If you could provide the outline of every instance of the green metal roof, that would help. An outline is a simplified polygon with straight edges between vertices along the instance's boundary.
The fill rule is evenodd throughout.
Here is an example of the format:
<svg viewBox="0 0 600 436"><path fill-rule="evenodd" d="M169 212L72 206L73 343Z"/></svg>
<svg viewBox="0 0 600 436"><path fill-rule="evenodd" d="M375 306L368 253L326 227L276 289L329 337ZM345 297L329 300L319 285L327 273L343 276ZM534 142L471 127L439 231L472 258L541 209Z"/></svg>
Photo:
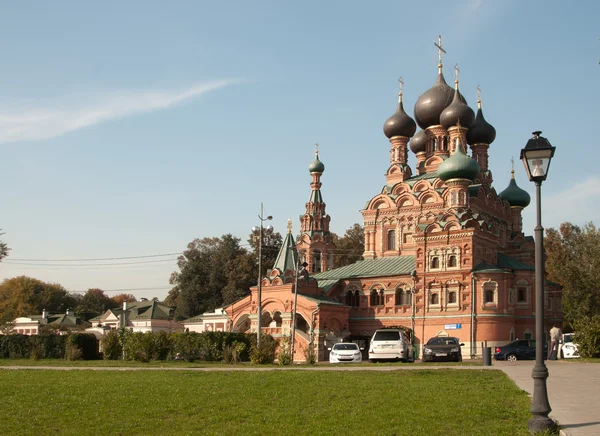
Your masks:
<svg viewBox="0 0 600 436"><path fill-rule="evenodd" d="M326 304L338 306L344 306L346 305L336 300L333 300L328 298L324 296L310 295L305 295L300 292L299 291L298 295L310 301L316 302L318 305L322 304Z"/></svg>
<svg viewBox="0 0 600 436"><path fill-rule="evenodd" d="M411 177L406 179L405 182L411 186L418 181L423 180L427 180L434 179L438 178L437 171L433 171L431 172L430 172L414 176Z"/></svg>
<svg viewBox="0 0 600 436"><path fill-rule="evenodd" d="M508 268L514 270L535 270L535 268L520 261L505 255L499 252L497 255L498 266L502 268Z"/></svg>
<svg viewBox="0 0 600 436"><path fill-rule="evenodd" d="M312 275L312 277L316 279L320 287L322 280L335 280L366 277L372 277L402 275L411 274L415 269L415 256L396 256L394 257L388 257L373 259L359 261L353 264Z"/></svg>
<svg viewBox="0 0 600 436"><path fill-rule="evenodd" d="M298 257L295 243L293 237L291 233L287 233L285 238L282 244L274 265L272 269L277 269L283 274L287 270L296 270L296 266L298 262Z"/></svg>
<svg viewBox="0 0 600 436"><path fill-rule="evenodd" d="M309 201L315 204L319 204L324 202L323 201L322 195L320 190L313 190L312 192L311 190L311 195Z"/></svg>
<svg viewBox="0 0 600 436"><path fill-rule="evenodd" d="M486 262L481 262L481 263L474 267L471 271L471 272L476 273L510 273L504 269L497 267L499 266L492 265Z"/></svg>

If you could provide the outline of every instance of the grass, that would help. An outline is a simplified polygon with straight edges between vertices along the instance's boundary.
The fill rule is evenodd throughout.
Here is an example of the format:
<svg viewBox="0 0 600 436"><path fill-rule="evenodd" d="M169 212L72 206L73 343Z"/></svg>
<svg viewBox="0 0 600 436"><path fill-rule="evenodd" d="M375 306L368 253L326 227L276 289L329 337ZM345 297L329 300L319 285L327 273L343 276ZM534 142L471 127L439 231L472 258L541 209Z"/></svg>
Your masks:
<svg viewBox="0 0 600 436"><path fill-rule="evenodd" d="M405 371L270 371L262 372L128 371L0 370L0 420L3 434L18 435L58 434L65 435L93 434L116 435L168 435L173 434L236 435L291 434L299 435L330 434L362 435L527 435L530 400L502 371L444 369Z"/></svg>

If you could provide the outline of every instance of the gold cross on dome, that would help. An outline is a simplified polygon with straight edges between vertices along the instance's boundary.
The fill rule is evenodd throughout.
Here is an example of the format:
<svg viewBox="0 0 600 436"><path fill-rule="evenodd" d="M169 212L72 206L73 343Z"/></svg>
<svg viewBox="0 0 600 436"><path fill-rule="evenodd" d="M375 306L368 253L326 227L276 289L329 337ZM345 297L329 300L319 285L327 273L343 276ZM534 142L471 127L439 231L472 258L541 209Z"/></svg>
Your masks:
<svg viewBox="0 0 600 436"><path fill-rule="evenodd" d="M512 167L511 171L514 172L514 157L511 157L511 167Z"/></svg>
<svg viewBox="0 0 600 436"><path fill-rule="evenodd" d="M288 234L292 232L292 222L291 218L288 218L287 225L287 232Z"/></svg>
<svg viewBox="0 0 600 436"><path fill-rule="evenodd" d="M447 54L447 52L443 49L442 44L442 39L441 35L438 35L438 43L434 43L434 46L438 48L438 53L439 63L441 66L442 62L442 53L445 54Z"/></svg>
<svg viewBox="0 0 600 436"><path fill-rule="evenodd" d="M454 71L455 69L455 83L458 83L459 79L459 71L458 64L455 64Z"/></svg>
<svg viewBox="0 0 600 436"><path fill-rule="evenodd" d="M318 154L318 149L319 145L317 141L315 144L315 153Z"/></svg>
<svg viewBox="0 0 600 436"><path fill-rule="evenodd" d="M404 82L402 77L401 76L398 80L399 86L399 91L401 95L403 91L403 86Z"/></svg>
<svg viewBox="0 0 600 436"><path fill-rule="evenodd" d="M477 87L477 99L479 103L481 100L481 89L479 84Z"/></svg>

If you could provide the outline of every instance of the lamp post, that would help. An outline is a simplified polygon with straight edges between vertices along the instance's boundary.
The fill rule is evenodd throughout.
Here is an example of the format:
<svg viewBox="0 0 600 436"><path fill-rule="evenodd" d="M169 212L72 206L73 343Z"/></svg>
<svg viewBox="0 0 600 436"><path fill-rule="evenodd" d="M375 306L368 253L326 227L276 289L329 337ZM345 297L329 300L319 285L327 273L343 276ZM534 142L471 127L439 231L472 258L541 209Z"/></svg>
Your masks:
<svg viewBox="0 0 600 436"><path fill-rule="evenodd" d="M296 267L295 276L294 299L293 305L292 324L291 344L290 349L292 360L293 361L295 350L295 340L296 324L297 308L298 282L299 274L301 274L308 265L306 262L302 262L299 255Z"/></svg>
<svg viewBox="0 0 600 436"><path fill-rule="evenodd" d="M253 233L258 233L258 299L258 306L257 310L258 314L257 327L257 347L260 347L261 338L262 316L262 248L264 235L269 238L273 231L273 227L269 225L267 227L263 227L263 223L268 220L272 220L272 216L264 217L263 204L261 202L260 214L257 216L260 220L260 227L256 226L252 228Z"/></svg>
<svg viewBox="0 0 600 436"><path fill-rule="evenodd" d="M541 223L541 185L546 179L551 160L554 154L555 149L546 138L540 136L542 131L535 131L532 138L527 142L525 148L521 150L520 157L524 164L529 180L535 183L536 189L536 213L535 242L535 287L536 297L535 301L536 309L535 313L536 353L536 362L532 372L532 376L534 383L534 389L531 409L532 417L528 423L528 427L531 432L540 432L557 427L555 422L548 416L552 409L549 404L546 381L548 377L548 370L544 362L544 285L543 230Z"/></svg>

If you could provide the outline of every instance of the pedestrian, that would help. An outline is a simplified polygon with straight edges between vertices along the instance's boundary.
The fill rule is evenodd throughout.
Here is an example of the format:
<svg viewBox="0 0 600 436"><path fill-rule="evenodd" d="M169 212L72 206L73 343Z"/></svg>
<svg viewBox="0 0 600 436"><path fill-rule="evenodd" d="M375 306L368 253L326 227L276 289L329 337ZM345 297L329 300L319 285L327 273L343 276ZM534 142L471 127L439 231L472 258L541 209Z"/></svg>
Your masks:
<svg viewBox="0 0 600 436"><path fill-rule="evenodd" d="M548 360L556 360L558 353L558 346L561 336L561 332L560 328L555 324L550 331L550 345L548 349Z"/></svg>

